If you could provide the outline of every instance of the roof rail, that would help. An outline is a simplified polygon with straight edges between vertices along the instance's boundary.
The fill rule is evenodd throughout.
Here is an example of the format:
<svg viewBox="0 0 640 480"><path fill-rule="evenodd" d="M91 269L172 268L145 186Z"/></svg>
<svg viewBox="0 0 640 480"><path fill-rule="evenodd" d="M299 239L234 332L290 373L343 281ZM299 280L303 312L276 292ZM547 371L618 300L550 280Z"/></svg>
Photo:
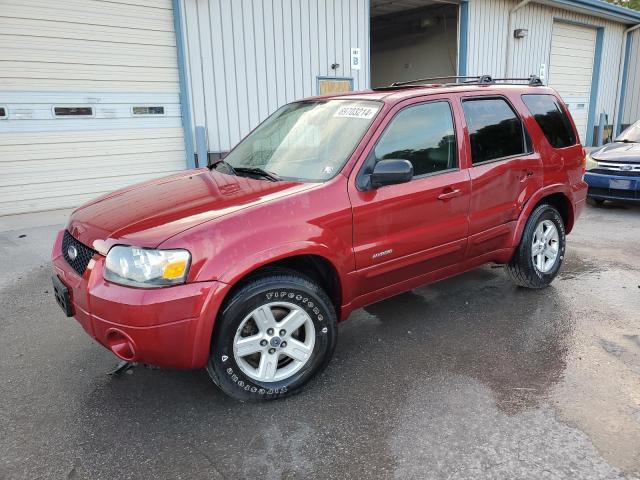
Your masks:
<svg viewBox="0 0 640 480"><path fill-rule="evenodd" d="M531 75L526 78L494 78L490 75L479 75L475 76L450 76L432 77L400 82L395 82L387 86L373 88L376 90L390 90L404 88L411 88L443 86L486 85L494 85L498 83L523 84L531 86L544 86L542 81L537 75ZM455 83L446 83L448 82L437 83L442 80L455 80Z"/></svg>
<svg viewBox="0 0 640 480"><path fill-rule="evenodd" d="M420 83L424 84L425 83L434 81L439 80L451 79L456 80L464 80L465 83L486 83L491 82L491 77L488 75L483 75L479 76L447 76L431 77L407 81L397 82L392 83L389 87L396 87L415 84Z"/></svg>
<svg viewBox="0 0 640 480"><path fill-rule="evenodd" d="M543 86L542 80L536 75L531 75L526 78L500 78L492 79L496 82L520 82L518 84L527 84L531 86Z"/></svg>

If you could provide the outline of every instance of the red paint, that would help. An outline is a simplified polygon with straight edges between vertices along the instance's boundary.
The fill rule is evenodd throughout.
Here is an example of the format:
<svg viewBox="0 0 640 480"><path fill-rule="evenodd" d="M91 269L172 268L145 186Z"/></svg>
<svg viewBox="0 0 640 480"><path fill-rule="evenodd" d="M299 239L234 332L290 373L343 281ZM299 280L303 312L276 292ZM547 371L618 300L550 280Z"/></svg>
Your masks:
<svg viewBox="0 0 640 480"><path fill-rule="evenodd" d="M215 318L225 297L238 281L261 266L295 255L317 255L329 262L336 273L340 300L336 308L342 321L352 310L424 284L450 277L488 262L508 262L518 244L526 219L537 203L553 194L567 204L567 228L569 232L584 205L587 188L582 179L584 152L580 145L554 150L520 99L522 93L554 93L550 88L509 86L471 86L467 87L407 89L389 92L358 92L354 96L384 101L384 106L339 175L324 184L264 181L226 175L205 169L194 170L123 189L85 204L72 214L67 228L78 240L98 251L81 279L61 256L62 231L56 239L52 256L54 271L69 288L76 318L90 336L128 360L136 360L167 367L198 368L206 364ZM459 170L368 191L357 190L356 176L377 139L397 111L411 104L442 98L450 101L455 117ZM535 153L471 167L468 135L460 98L479 95L504 96L520 114L531 137ZM167 248L185 248L191 252L192 262L186 284L158 289L138 289L113 284L103 279L104 256L114 244Z"/></svg>

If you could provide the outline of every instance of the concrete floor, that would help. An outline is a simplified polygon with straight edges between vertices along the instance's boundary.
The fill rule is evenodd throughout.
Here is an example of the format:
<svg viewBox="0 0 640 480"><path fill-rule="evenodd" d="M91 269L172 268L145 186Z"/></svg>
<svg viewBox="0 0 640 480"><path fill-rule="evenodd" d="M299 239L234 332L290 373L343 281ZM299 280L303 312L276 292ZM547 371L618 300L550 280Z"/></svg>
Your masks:
<svg viewBox="0 0 640 480"><path fill-rule="evenodd" d="M328 369L301 394L288 400L260 405L235 403L221 394L202 371L186 372L137 368L115 379L105 374L116 365L115 357L91 341L73 320L65 318L52 297L48 256L55 230L52 226L0 233L0 252L4 273L0 278L1 321L0 328L0 479L32 478L306 478L449 478L607 479L640 478L640 207L610 206L603 208L588 207L569 240L566 262L558 279L545 291L527 291L513 287L500 268L487 267L359 310L340 328L337 352Z"/></svg>

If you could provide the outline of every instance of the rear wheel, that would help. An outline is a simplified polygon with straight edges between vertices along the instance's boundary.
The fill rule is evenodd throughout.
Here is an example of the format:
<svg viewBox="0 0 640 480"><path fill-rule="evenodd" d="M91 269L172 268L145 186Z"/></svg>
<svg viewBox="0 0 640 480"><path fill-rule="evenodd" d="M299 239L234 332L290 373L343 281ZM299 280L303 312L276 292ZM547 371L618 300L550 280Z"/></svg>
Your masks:
<svg viewBox="0 0 640 480"><path fill-rule="evenodd" d="M227 303L218 319L207 370L214 382L228 395L240 401L264 401L296 394L310 379L324 368L332 356L337 336L336 317L333 305L324 291L315 283L296 272L282 269L273 269L267 274L251 281L237 291Z"/></svg>
<svg viewBox="0 0 640 480"><path fill-rule="evenodd" d="M536 207L528 219L519 245L512 259L507 266L506 272L516 284L523 287L539 289L548 286L556 276L561 266L564 257L566 239L564 223L562 217L555 208L547 204L543 204Z"/></svg>
<svg viewBox="0 0 640 480"><path fill-rule="evenodd" d="M592 205L599 206L599 207L604 205L605 201L604 199L596 198L590 198L589 200Z"/></svg>

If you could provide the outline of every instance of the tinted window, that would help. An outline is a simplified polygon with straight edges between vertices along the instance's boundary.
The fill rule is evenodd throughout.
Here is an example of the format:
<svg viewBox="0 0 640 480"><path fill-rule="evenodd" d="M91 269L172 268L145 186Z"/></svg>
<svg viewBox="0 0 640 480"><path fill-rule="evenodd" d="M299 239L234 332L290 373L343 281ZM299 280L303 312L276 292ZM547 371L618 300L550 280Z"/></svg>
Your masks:
<svg viewBox="0 0 640 480"><path fill-rule="evenodd" d="M422 175L450 169L456 167L456 146L452 116L450 107L447 102L434 102L408 107L397 114L383 134L375 149L376 159L404 159L410 161L414 168L414 176Z"/></svg>
<svg viewBox="0 0 640 480"><path fill-rule="evenodd" d="M522 98L536 120L550 144L556 148L560 148L576 144L576 138L567 115L554 97L550 95L534 94L530 95L523 95Z"/></svg>
<svg viewBox="0 0 640 480"><path fill-rule="evenodd" d="M463 101L463 107L470 137L472 160L473 164L525 153L527 150L523 127L520 120L505 100L501 99L478 99Z"/></svg>

